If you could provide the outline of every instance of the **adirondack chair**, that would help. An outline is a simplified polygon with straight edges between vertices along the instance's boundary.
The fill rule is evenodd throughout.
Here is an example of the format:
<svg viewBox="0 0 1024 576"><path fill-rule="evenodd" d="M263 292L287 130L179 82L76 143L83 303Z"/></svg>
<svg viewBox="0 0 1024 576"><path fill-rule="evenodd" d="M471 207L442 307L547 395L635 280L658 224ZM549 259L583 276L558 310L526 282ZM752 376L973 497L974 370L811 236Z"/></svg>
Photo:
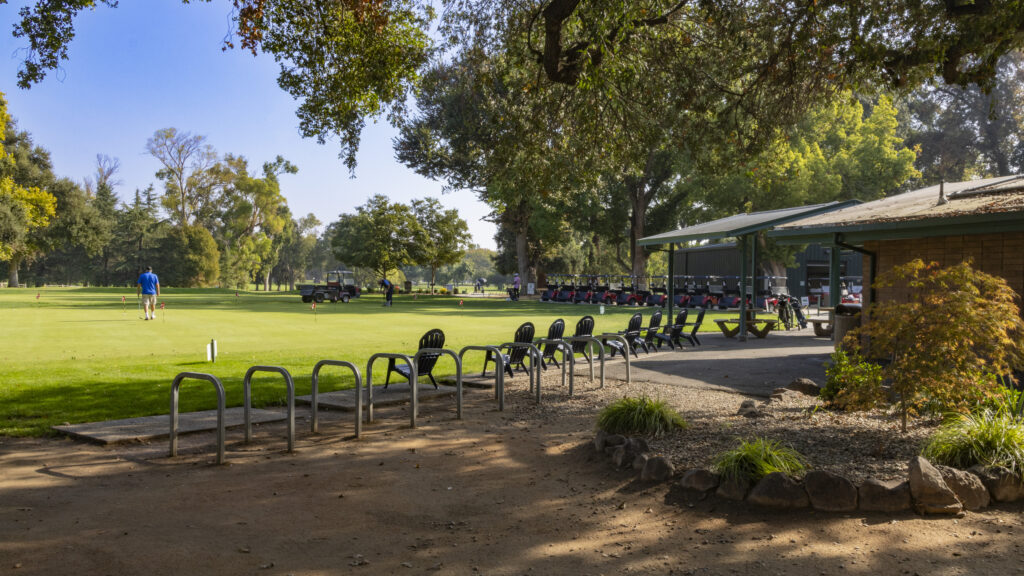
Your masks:
<svg viewBox="0 0 1024 576"><path fill-rule="evenodd" d="M541 356L541 367L546 371L547 366L544 359L548 359L557 367L561 367L556 359L555 355L558 350L558 346L554 344L545 344ZM550 325L547 336L547 340L561 340L564 334L565 324L564 319L557 319Z"/></svg>
<svg viewBox="0 0 1024 576"><path fill-rule="evenodd" d="M417 376L428 375L436 390L439 386L431 373L439 358L440 354L424 354L417 363ZM445 340L445 334L439 329L432 329L423 335L420 340L418 349L433 348L443 348ZM411 381L412 368L406 363L398 364L395 359L389 359L388 368L384 388L387 389L392 371L396 372L407 379Z"/></svg>
<svg viewBox="0 0 1024 576"><path fill-rule="evenodd" d="M707 310L701 309L695 321L691 323L685 323L681 337L686 339L691 345L695 347L701 344L697 334L702 324L706 311ZM688 326L690 328L690 332L688 334L684 332Z"/></svg>
<svg viewBox="0 0 1024 576"><path fill-rule="evenodd" d="M581 318L578 322L575 329L574 337L585 336L592 336L595 322L592 316L587 315ZM588 365L592 365L593 359L589 354L587 350L590 343L582 341L571 342L574 356L581 353L587 361Z"/></svg>
<svg viewBox="0 0 1024 576"><path fill-rule="evenodd" d="M650 354L651 349L655 348L655 339L660 330L663 314L661 310L655 310L650 319L649 324L644 333L643 339L639 342L642 346L646 354Z"/></svg>
<svg viewBox="0 0 1024 576"><path fill-rule="evenodd" d="M529 349L525 347L516 346L506 348L506 352L501 354L504 362L504 370L510 377L514 376L513 366L517 366L524 372L528 370L525 364L525 360L528 355ZM517 329L512 342L519 343L531 344L534 338L535 328L531 322L526 322ZM486 376L486 370L488 362L496 362L492 352L488 351L485 357L482 376Z"/></svg>
<svg viewBox="0 0 1024 576"><path fill-rule="evenodd" d="M610 357L614 357L617 352L624 355L631 352L638 357L636 347L642 347L643 340L641 335L642 327L642 314L636 313L631 317L626 330L618 333L623 335L628 343L629 350L626 350L626 345L617 340L611 340L605 339L601 341L611 349Z"/></svg>
<svg viewBox="0 0 1024 576"><path fill-rule="evenodd" d="M655 346L660 349L661 343L667 343L674 351L676 343L682 348L681 336L688 314L688 310L684 309L677 315L674 323L665 326L663 331L655 334Z"/></svg>

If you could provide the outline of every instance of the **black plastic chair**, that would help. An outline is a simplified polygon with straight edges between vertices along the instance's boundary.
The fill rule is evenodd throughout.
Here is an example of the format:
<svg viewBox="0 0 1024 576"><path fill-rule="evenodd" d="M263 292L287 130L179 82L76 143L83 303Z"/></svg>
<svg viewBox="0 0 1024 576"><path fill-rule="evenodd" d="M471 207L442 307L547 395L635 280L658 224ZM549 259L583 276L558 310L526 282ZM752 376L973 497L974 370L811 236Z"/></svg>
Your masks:
<svg viewBox="0 0 1024 576"><path fill-rule="evenodd" d="M545 344L542 353L540 361L543 369L548 369L544 359L548 359L557 367L561 367L557 361L555 355L558 350L558 346L554 344ZM565 324L564 319L557 319L550 325L547 336L547 340L561 340L564 334Z"/></svg>
<svg viewBox="0 0 1024 576"><path fill-rule="evenodd" d="M588 336L593 336L593 331L595 323L593 316L588 315L581 318L577 323L573 337ZM592 365L592 358L587 351L590 343L585 341L575 341L571 343L574 357L577 354L582 354L587 361L588 365Z"/></svg>
<svg viewBox="0 0 1024 576"><path fill-rule="evenodd" d="M525 359L528 355L529 349L524 346L506 347L507 353L502 353L502 357L504 362L504 369L510 377L514 377L513 366L519 366L524 373L528 370L525 364ZM512 342L518 343L532 344L535 332L535 326L530 322L526 322L517 329ZM485 357L483 368L482 376L486 376L486 369L489 362L496 362L491 351L488 351Z"/></svg>
<svg viewBox="0 0 1024 576"><path fill-rule="evenodd" d="M655 344L654 340L660 329L663 315L662 310L656 310L651 316L648 327L645 330L643 339L638 343L642 345L645 353L649 354L652 348L655 348Z"/></svg>
<svg viewBox="0 0 1024 576"><path fill-rule="evenodd" d="M441 355L438 354L423 354L417 362L417 377L427 375L437 390L438 385L431 373ZM432 329L421 337L418 349L433 348L439 349L444 347L445 335L440 329ZM390 358L384 388L387 389L392 371L396 372L411 381L411 367L405 363L397 364L396 359Z"/></svg>
<svg viewBox="0 0 1024 576"><path fill-rule="evenodd" d="M627 341L629 350L626 350L627 345L617 340L610 340L604 339L601 341L611 349L610 356L614 357L617 352L624 355L631 352L638 357L636 348L641 347L643 341L641 336L642 324L642 315L636 312L630 319L625 331L619 332Z"/></svg>
<svg viewBox="0 0 1024 576"><path fill-rule="evenodd" d="M665 326L663 331L655 334L655 346L660 349L663 342L668 344L673 351L677 342L682 349L681 334L687 319L688 314L688 310L683 309L677 316L673 324Z"/></svg>
<svg viewBox="0 0 1024 576"><path fill-rule="evenodd" d="M695 321L691 323L685 323L683 330L685 331L686 327L691 327L689 334L681 333L681 337L689 341L691 345L695 347L701 344L697 334L702 324L706 311L707 310L701 309Z"/></svg>

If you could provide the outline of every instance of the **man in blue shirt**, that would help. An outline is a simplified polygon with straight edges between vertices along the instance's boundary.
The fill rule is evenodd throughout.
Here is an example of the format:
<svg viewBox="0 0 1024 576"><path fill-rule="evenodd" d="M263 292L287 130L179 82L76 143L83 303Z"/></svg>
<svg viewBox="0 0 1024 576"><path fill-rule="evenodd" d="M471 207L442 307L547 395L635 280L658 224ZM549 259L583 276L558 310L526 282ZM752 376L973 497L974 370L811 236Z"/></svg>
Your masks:
<svg viewBox="0 0 1024 576"><path fill-rule="evenodd" d="M152 267L147 267L145 272L138 277L137 284L137 294L141 293L143 306L146 320L156 319L155 309L157 297L160 292L160 287L158 277L152 271Z"/></svg>

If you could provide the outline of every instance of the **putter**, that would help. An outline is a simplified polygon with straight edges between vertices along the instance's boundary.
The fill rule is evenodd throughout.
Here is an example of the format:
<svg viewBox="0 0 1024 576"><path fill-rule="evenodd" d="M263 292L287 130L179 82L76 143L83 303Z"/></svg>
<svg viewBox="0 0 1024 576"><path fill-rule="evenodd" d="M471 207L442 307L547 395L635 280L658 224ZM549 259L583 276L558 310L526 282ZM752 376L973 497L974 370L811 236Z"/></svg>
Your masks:
<svg viewBox="0 0 1024 576"><path fill-rule="evenodd" d="M138 320L143 318L141 314L142 311L141 306L141 298L138 294L137 297L137 304L138 312L137 316Z"/></svg>

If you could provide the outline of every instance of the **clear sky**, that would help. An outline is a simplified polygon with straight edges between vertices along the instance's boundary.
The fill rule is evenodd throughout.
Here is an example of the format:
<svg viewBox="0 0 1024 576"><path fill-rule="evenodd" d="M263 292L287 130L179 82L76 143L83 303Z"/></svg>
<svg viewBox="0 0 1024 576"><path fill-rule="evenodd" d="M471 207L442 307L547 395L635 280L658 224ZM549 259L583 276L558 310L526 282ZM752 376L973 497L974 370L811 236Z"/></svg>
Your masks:
<svg viewBox="0 0 1024 576"><path fill-rule="evenodd" d="M296 218L312 212L325 224L364 203L372 194L383 193L395 202L430 196L459 211L478 245L494 249L495 225L482 220L490 210L469 191L441 194L441 184L417 175L395 160L391 142L397 133L384 121L369 125L363 134L355 177L351 179L332 141L322 146L299 135L294 101L276 85L278 67L271 57L234 50L221 52L221 42L231 27L229 1L184 5L178 0L127 0L114 10L104 6L82 13L76 21L76 37L69 49L69 61L29 91L16 88L16 73L27 42L11 37L11 27L24 0L0 6L0 87L19 126L32 134L35 142L51 152L56 174L80 181L93 173L98 152L121 160L119 195L124 199L152 183L160 190L155 174L160 165L144 151L146 141L156 130L168 127L203 135L218 152L246 156L252 172L279 154L298 166L299 174L281 176L281 187Z"/></svg>

